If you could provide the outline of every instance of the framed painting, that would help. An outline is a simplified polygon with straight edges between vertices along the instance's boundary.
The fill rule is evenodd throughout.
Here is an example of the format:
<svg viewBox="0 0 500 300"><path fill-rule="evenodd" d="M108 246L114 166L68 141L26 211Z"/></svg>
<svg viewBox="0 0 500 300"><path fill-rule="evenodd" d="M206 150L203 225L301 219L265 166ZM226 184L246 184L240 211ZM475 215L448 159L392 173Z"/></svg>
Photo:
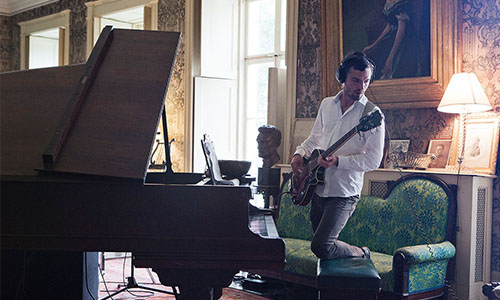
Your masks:
<svg viewBox="0 0 500 300"><path fill-rule="evenodd" d="M404 153L408 152L409 148L410 140L408 139L404 139L406 140L390 140L390 148L389 152L392 153Z"/></svg>
<svg viewBox="0 0 500 300"><path fill-rule="evenodd" d="M468 116L465 128L465 140L463 148L463 169L479 173L495 174L496 163L499 143L499 136L500 116L494 114L485 116ZM461 154L460 143L459 141L460 137L459 122L455 121L453 139L449 165L457 165L457 159Z"/></svg>
<svg viewBox="0 0 500 300"><path fill-rule="evenodd" d="M435 158L431 162L427 168L445 168L448 163L448 160L450 152L452 141L451 139L434 139L429 142L428 154L434 154Z"/></svg>
<svg viewBox="0 0 500 300"><path fill-rule="evenodd" d="M399 139L397 140L390 140L388 143L388 149L385 150L383 161L384 163L384 168L390 169L394 169L395 164L398 165L402 163L407 154L409 150L410 140L408 139Z"/></svg>
<svg viewBox="0 0 500 300"><path fill-rule="evenodd" d="M437 107L451 76L460 69L458 41L460 32L457 15L460 10L459 1L449 0L436 1L430 0L376 0L372 1L352 0L321 0L322 10L322 66L322 96L334 95L341 87L335 77L336 69L345 55L355 51L364 51L368 56L372 55L377 65L375 79L366 93L367 97L382 108L414 108ZM391 5L400 5L397 12L391 16L396 25L399 20L405 20L405 33L408 39L399 44L400 49L417 50L414 54L400 52L391 56L400 56L388 63L388 57L395 43L396 32L392 32L392 41L384 32L388 28ZM415 55L421 56L419 67L409 66L417 61Z"/></svg>

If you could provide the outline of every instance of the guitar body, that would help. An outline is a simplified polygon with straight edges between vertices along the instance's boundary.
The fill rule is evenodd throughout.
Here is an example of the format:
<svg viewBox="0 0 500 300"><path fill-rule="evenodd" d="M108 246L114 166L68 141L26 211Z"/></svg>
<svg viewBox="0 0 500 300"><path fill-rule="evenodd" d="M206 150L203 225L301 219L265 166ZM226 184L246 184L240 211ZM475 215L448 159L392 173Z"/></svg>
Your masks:
<svg viewBox="0 0 500 300"><path fill-rule="evenodd" d="M292 173L291 182L292 200L293 204L301 206L306 206L311 200L313 196L316 185L324 183L324 175L325 167L317 166L309 172L305 171L298 176ZM308 165L310 162L314 162L318 160L319 155L324 151L317 149L316 148L308 159L304 159L304 165ZM305 167L304 170L308 170Z"/></svg>
<svg viewBox="0 0 500 300"><path fill-rule="evenodd" d="M338 149L359 132L364 132L377 127L381 124L382 118L380 111L374 109L372 112L360 119L360 123L348 132L332 145L324 151L318 150L319 149L314 150L309 158L304 160L304 171L300 174L292 174L291 181L291 187L292 203L296 205L303 206L307 205L311 201L314 191L316 185L324 183L324 167L319 166L317 162L320 155L324 158L328 157L331 153L335 153Z"/></svg>

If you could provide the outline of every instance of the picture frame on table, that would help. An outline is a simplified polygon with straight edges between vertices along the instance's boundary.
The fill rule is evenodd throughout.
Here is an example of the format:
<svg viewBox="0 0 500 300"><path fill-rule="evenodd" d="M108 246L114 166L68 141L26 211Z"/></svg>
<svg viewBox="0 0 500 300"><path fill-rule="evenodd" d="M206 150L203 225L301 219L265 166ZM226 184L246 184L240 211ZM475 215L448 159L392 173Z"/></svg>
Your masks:
<svg viewBox="0 0 500 300"><path fill-rule="evenodd" d="M401 152L404 153L408 152L409 148L410 140L408 139L401 139L397 140L390 140L390 146L389 153Z"/></svg>
<svg viewBox="0 0 500 300"><path fill-rule="evenodd" d="M495 174L499 140L499 134L500 116L495 114L487 115L468 116L465 127L465 138L463 156L463 168L468 171L472 171L478 173ZM457 160L460 155L459 150L460 128L459 121L455 119L452 147L449 160L449 166L458 166Z"/></svg>
<svg viewBox="0 0 500 300"><path fill-rule="evenodd" d="M444 168L448 165L448 161L450 153L452 143L452 139L433 139L429 141L428 154L434 154L435 158L431 162L427 168Z"/></svg>
<svg viewBox="0 0 500 300"><path fill-rule="evenodd" d="M385 169L394 169L395 160L400 160L405 156L409 149L410 139L399 139L397 140L390 140L387 144L387 146L384 152L383 164Z"/></svg>

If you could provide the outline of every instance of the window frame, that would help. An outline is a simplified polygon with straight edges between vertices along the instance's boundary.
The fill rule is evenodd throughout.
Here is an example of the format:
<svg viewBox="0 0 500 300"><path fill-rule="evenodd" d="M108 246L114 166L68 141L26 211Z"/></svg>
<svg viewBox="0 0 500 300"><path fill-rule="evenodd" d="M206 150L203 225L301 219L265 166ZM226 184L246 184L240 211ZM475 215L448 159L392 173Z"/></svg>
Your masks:
<svg viewBox="0 0 500 300"><path fill-rule="evenodd" d="M94 39L100 35L100 17L114 12L138 6L143 6L147 8L148 12L145 11L144 30L158 30L158 0L97 0L99 1L88 2L84 3L87 7L87 15L86 19L87 25L87 30L86 53L88 58L94 46Z"/></svg>
<svg viewBox="0 0 500 300"><path fill-rule="evenodd" d="M246 108L249 103L247 96L247 83L248 69L250 65L266 62L272 62L273 67L279 68L282 57L286 56L286 48L281 50L281 38L284 34L287 39L288 16L286 15L287 20L285 28L282 28L282 4L285 4L289 1L275 0L275 11L274 46L272 52L262 53L255 55L247 55L249 39L248 34L248 27L251 26L248 14L249 11L248 6L250 2L262 1L260 0L242 0L244 17L242 21L241 55L240 82L239 106L240 108L238 122L238 152L239 156L248 159L253 159L247 156L249 145L247 145L247 125L249 121L255 119L253 116L251 117L246 114ZM265 123L269 123L267 114L265 117ZM254 130L257 132L257 128Z"/></svg>
<svg viewBox="0 0 500 300"><path fill-rule="evenodd" d="M29 38L32 33L55 28L60 28L59 39L59 66L69 64L69 44L70 22L70 14L71 10L67 9L55 14L31 20L18 23L20 27L20 47L21 51L20 56L20 66L21 70L29 69ZM60 40L62 35L62 41Z"/></svg>

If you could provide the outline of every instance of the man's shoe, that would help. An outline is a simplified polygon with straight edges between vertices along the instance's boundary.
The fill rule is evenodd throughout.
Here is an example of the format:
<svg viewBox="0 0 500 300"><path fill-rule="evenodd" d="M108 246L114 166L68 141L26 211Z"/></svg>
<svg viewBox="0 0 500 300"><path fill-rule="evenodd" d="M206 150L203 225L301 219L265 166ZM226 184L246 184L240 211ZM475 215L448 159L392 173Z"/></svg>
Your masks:
<svg viewBox="0 0 500 300"><path fill-rule="evenodd" d="M361 247L361 248L363 252L364 253L363 258L370 259L370 254L371 252L369 248L365 246L366 247Z"/></svg>

